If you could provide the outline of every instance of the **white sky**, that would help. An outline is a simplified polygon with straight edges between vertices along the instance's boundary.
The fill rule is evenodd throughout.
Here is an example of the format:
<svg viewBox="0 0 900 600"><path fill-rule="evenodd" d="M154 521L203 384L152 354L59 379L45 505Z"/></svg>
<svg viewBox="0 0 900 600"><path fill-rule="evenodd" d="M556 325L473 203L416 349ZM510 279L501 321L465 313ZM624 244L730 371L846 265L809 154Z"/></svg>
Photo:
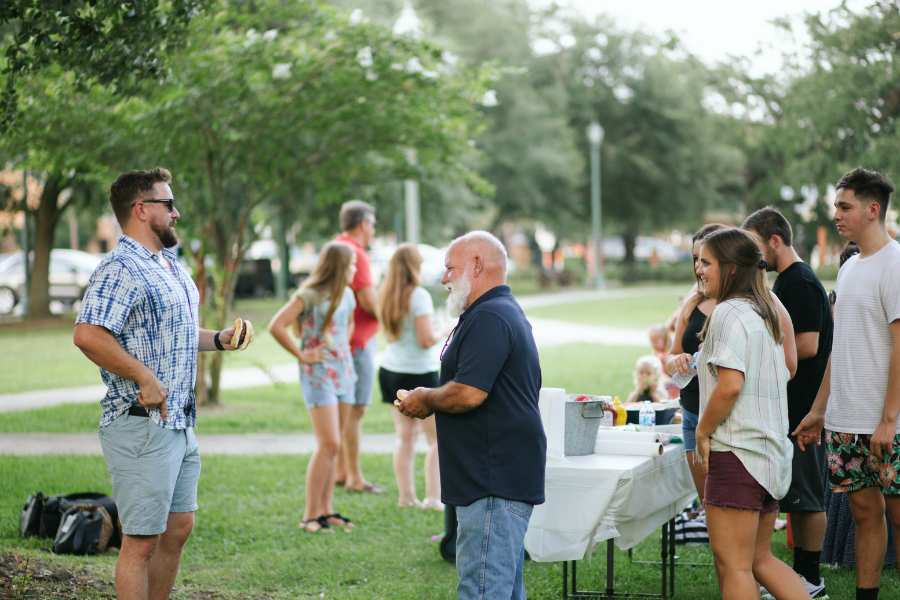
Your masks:
<svg viewBox="0 0 900 600"><path fill-rule="evenodd" d="M669 30L676 31L686 49L710 64L721 61L727 54L750 57L753 74L772 73L780 70L783 52L796 52L797 43L806 39L802 16L807 12L825 12L839 5L841 0L607 0L556 0L559 4L570 7L588 17L604 13L614 18L618 25L628 30L640 29L660 35ZM790 17L798 37L796 41L772 24L772 19ZM552 0L528 0L533 7L545 7L551 4ZM847 3L853 10L870 3L865 0L851 0Z"/></svg>

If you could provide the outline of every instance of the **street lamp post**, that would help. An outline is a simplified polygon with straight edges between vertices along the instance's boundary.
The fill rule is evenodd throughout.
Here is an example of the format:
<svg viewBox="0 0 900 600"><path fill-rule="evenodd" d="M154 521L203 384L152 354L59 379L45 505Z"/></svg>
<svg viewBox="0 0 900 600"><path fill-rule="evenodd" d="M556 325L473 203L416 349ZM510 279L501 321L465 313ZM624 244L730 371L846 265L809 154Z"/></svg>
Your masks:
<svg viewBox="0 0 900 600"><path fill-rule="evenodd" d="M407 242L418 244L421 240L420 204L419 191L419 182L412 179L404 180L405 214L406 219L405 228L405 238ZM407 149L407 160L411 166L416 166L416 151L413 149Z"/></svg>
<svg viewBox="0 0 900 600"><path fill-rule="evenodd" d="M594 120L587 129L587 136L590 143L591 153L591 189L593 261L594 267L593 288L602 290L605 286L602 270L601 261L601 195L600 186L601 182L600 165L600 147L604 134L602 126Z"/></svg>
<svg viewBox="0 0 900 600"><path fill-rule="evenodd" d="M404 181L404 193L406 242L420 243L421 233L419 186L418 180L408 179ZM409 0L406 0L400 16L394 25L392 30L394 35L408 37L414 39L421 39L423 35L423 24L416 14ZM410 147L407 151L407 160L412 167L416 165L416 150Z"/></svg>

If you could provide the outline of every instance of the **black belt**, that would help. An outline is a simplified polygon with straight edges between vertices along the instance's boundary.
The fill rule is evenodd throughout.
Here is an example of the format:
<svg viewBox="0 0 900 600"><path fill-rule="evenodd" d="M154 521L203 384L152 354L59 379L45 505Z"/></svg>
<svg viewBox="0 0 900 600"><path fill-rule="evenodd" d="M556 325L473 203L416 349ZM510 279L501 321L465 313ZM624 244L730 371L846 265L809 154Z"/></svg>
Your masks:
<svg viewBox="0 0 900 600"><path fill-rule="evenodd" d="M147 409L143 406L139 404L134 404L129 407L128 412L129 415L143 417L149 417L149 413ZM185 406L184 411L185 415L190 415L190 413L193 405L189 404Z"/></svg>

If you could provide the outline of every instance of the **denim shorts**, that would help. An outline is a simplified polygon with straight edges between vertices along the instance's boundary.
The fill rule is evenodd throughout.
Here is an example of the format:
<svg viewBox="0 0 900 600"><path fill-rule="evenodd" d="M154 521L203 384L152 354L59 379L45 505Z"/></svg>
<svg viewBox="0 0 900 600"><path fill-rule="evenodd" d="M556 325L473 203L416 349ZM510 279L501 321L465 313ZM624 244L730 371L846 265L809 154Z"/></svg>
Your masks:
<svg viewBox="0 0 900 600"><path fill-rule="evenodd" d="M344 395L337 395L333 392L324 389L313 384L311 379L305 375L301 375L301 390L305 404L307 409L317 408L327 406L335 406L339 403L346 404L355 404L354 391L350 390Z"/></svg>
<svg viewBox="0 0 900 600"><path fill-rule="evenodd" d="M696 451L697 447L695 433L699 420L699 415L688 411L682 407L682 438L685 452Z"/></svg>
<svg viewBox="0 0 900 600"><path fill-rule="evenodd" d="M99 437L112 483L113 493L124 535L158 535L165 531L169 513L193 512L197 510L197 488L201 468L199 451L193 428L173 430L160 427L149 418L124 413L108 425L100 429Z"/></svg>
<svg viewBox="0 0 900 600"><path fill-rule="evenodd" d="M749 472L737 456L732 451L716 451L709 454L709 471L706 477L704 496L704 505L752 510L757 510L763 513L776 512L779 508L779 503Z"/></svg>

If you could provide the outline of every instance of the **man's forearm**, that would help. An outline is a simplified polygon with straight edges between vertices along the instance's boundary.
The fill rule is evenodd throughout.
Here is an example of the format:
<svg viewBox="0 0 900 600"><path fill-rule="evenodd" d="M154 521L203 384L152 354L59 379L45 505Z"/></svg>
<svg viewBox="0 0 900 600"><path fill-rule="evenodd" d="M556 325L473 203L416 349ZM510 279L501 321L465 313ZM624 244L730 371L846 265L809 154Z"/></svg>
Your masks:
<svg viewBox="0 0 900 600"><path fill-rule="evenodd" d="M830 380L831 356L830 354L829 357L824 375L814 402L809 412L819 415L824 415L826 411L828 401L830 394Z"/></svg>
<svg viewBox="0 0 900 600"><path fill-rule="evenodd" d="M111 332L102 327L85 324L77 324L75 332L75 345L97 366L109 372L139 384L155 376L149 368L125 350Z"/></svg>
<svg viewBox="0 0 900 600"><path fill-rule="evenodd" d="M214 337L218 331L204 329L200 329L199 336L198 351L215 351L219 349L215 346Z"/></svg>
<svg viewBox="0 0 900 600"><path fill-rule="evenodd" d="M423 403L435 412L460 413L471 411L482 403L488 394L477 388L451 381L440 387L430 389L424 393Z"/></svg>
<svg viewBox="0 0 900 600"><path fill-rule="evenodd" d="M798 361L816 357L818 350L819 332L804 332L800 333L795 333L795 338L797 357Z"/></svg>
<svg viewBox="0 0 900 600"><path fill-rule="evenodd" d="M363 310L372 316L376 316L377 296L375 288L370 286L370 287L361 288L354 293L358 304Z"/></svg>
<svg viewBox="0 0 900 600"><path fill-rule="evenodd" d="M898 416L900 413L900 348L896 342L893 348L889 369L887 392L881 422L896 427Z"/></svg>

